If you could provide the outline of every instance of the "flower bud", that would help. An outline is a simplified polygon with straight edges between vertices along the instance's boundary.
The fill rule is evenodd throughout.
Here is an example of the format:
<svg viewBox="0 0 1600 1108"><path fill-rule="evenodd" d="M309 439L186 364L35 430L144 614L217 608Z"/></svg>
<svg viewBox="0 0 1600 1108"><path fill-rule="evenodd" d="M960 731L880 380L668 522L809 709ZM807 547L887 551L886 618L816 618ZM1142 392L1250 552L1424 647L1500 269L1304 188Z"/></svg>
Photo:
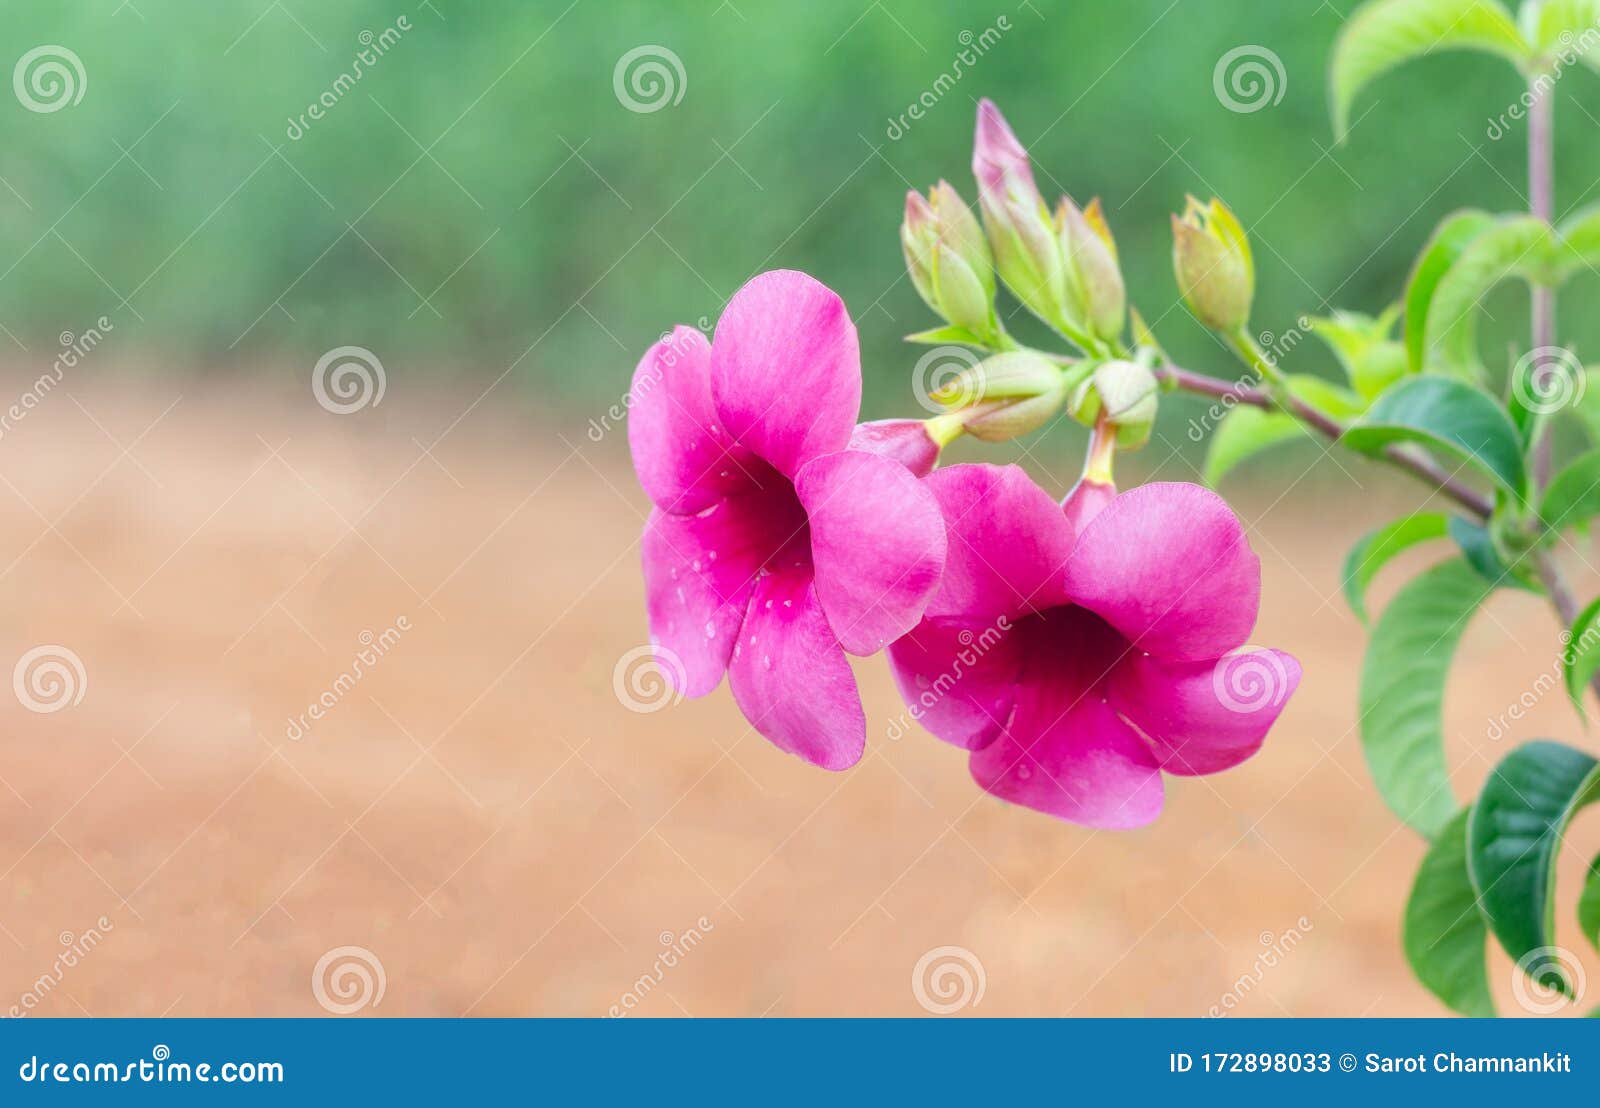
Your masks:
<svg viewBox="0 0 1600 1108"><path fill-rule="evenodd" d="M1065 401L1068 390L1063 382L1050 392L1018 400L987 402L969 410L963 421L964 429L974 437L984 442L1001 443L1026 435L1043 427L1059 413Z"/></svg>
<svg viewBox="0 0 1600 1108"><path fill-rule="evenodd" d="M901 231L902 246L911 280L926 303L949 322L985 340L993 338L997 329L993 316L994 274L989 248L975 217L951 185L941 180L926 199L914 191L907 194L905 219Z"/></svg>
<svg viewBox="0 0 1600 1108"><path fill-rule="evenodd" d="M1065 279L1060 248L1052 221L1034 180L1028 156L994 104L986 98L979 103L972 169L979 186L979 204L999 276L1024 305L1048 323L1058 326L1065 322Z"/></svg>
<svg viewBox="0 0 1600 1108"><path fill-rule="evenodd" d="M1183 217L1173 216L1174 264L1178 285L1193 314L1209 327L1230 334L1246 327L1254 292L1254 272L1251 252L1245 232L1231 211L1215 197L1207 206L1190 196Z"/></svg>
<svg viewBox="0 0 1600 1108"><path fill-rule="evenodd" d="M1061 250L1065 263L1065 283L1070 314L1081 327L1103 340L1114 341L1121 336L1126 310L1126 290L1118 264L1115 245L1097 199L1081 211L1068 197L1063 197L1057 210L1056 222Z"/></svg>
<svg viewBox="0 0 1600 1108"><path fill-rule="evenodd" d="M936 440L929 426L932 421L905 419L893 419L859 424L854 430L846 449L878 454L899 461L917 477L927 476L936 465L942 444Z"/></svg>
<svg viewBox="0 0 1600 1108"><path fill-rule="evenodd" d="M1124 449L1135 449L1147 441L1157 414L1159 385L1152 371L1140 363L1128 361L1110 361L1100 365L1076 388L1071 401L1071 411L1075 419L1092 426L1102 422L1115 428L1117 447Z"/></svg>
<svg viewBox="0 0 1600 1108"><path fill-rule="evenodd" d="M1060 388L1063 382L1062 372L1054 362L1032 351L1020 350L994 355L956 375L931 394L932 399L940 403L971 407L987 401L1027 399L1050 393Z"/></svg>

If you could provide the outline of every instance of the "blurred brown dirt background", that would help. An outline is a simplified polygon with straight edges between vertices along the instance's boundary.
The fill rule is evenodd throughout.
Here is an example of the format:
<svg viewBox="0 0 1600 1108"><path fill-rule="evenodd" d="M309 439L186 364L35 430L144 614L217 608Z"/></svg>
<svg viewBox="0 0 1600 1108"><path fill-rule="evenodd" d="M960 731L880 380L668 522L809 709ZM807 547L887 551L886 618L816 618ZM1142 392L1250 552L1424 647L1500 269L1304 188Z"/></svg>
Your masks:
<svg viewBox="0 0 1600 1108"><path fill-rule="evenodd" d="M927 951L960 945L983 965L984 992L964 1015L1203 1015L1233 996L1237 1015L1429 1015L1443 1010L1408 974L1399 945L1399 915L1423 846L1384 809L1367 777L1356 729L1356 690L1364 633L1337 595L1343 552L1365 530L1423 502L1377 470L1327 465L1283 493L1315 453L1278 466L1274 482L1229 491L1264 562L1263 616L1252 640L1298 654L1306 678L1259 757L1219 778L1169 781L1167 812L1139 833L1090 832L1001 804L972 785L961 754L915 728L887 737L902 710L881 659L857 664L869 718L868 756L852 772L830 776L778 752L749 730L726 691L645 714L626 709L613 689L617 661L646 640L636 542L647 506L627 464L625 432L587 435L587 416L556 419L508 385L392 382L382 405L342 417L316 407L300 371L179 379L148 366L72 378L0 435L0 587L5 667L41 643L69 647L87 673L81 703L44 715L0 695L0 1014L52 972L63 941L100 927L103 940L41 996L34 1014L118 1016L321 1015L310 974L325 951L359 945L381 959L386 991L363 1015L604 1015L649 976L638 1015L919 1015L912 970ZM1469 795L1512 740L1547 735L1588 743L1560 692L1549 693L1497 743L1489 725L1556 664L1555 622L1538 598L1503 592L1470 628L1450 686L1446 721L1458 795ZM288 721L333 685L363 645L403 616L411 627L303 738L287 738ZM1575 829L1560 909L1564 946L1585 949L1568 924L1577 868L1600 844L1593 821ZM655 980L661 944L693 928L702 942ZM1493 953L1493 987L1512 1014L1510 963ZM1291 929L1300 941L1272 967L1259 956ZM1373 592L1379 606L1407 573L1396 565ZM17 396L33 377L15 372L3 392ZM1162 475L1194 477L1179 458Z"/></svg>

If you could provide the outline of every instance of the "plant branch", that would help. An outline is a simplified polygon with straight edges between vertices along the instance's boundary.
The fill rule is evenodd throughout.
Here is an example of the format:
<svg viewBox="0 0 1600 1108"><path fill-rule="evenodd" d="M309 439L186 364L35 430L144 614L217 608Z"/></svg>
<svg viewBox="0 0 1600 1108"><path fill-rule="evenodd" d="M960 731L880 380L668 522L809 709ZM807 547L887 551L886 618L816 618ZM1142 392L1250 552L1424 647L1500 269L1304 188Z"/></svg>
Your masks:
<svg viewBox="0 0 1600 1108"><path fill-rule="evenodd" d="M1157 369L1157 375L1184 390L1269 410L1282 410L1336 442L1346 429L1343 424L1292 395L1278 401L1266 391L1246 384L1231 382L1196 373L1169 363ZM1431 458L1397 445L1391 445L1382 450L1382 457L1391 464L1405 470L1457 502L1479 520L1485 520L1492 514L1493 504L1487 497L1455 477Z"/></svg>

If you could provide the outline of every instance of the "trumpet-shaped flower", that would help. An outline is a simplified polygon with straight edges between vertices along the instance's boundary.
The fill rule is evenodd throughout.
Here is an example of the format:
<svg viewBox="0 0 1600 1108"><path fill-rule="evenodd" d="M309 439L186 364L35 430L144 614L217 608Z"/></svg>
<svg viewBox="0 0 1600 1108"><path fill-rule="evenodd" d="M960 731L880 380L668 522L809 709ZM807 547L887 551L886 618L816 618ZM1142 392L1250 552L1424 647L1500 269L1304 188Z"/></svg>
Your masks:
<svg viewBox="0 0 1600 1108"><path fill-rule="evenodd" d="M642 537L643 563L652 641L676 658L665 670L689 697L712 692L726 671L735 701L753 726L777 746L827 769L845 769L861 758L865 739L864 712L846 654L871 655L916 625L942 574L946 529L934 497L902 462L873 450L848 449L858 416L861 380L856 330L837 294L803 273L776 270L754 278L733 296L710 343L694 328L678 327L644 356L632 380L629 440L639 480L655 505Z"/></svg>
<svg viewBox="0 0 1600 1108"><path fill-rule="evenodd" d="M1259 563L1236 516L1215 493L1190 484L1156 482L1115 496L1101 483L1072 497L1065 511L1015 466L959 465L936 471L926 480L946 517L950 545L943 580L918 626L888 651L895 678L912 712L937 736L970 752L970 770L981 787L1002 798L1082 825L1109 828L1137 827L1154 820L1164 801L1163 773L1199 776L1232 767L1255 753L1300 678L1300 666L1286 653L1263 649L1239 650L1255 623L1259 597Z"/></svg>

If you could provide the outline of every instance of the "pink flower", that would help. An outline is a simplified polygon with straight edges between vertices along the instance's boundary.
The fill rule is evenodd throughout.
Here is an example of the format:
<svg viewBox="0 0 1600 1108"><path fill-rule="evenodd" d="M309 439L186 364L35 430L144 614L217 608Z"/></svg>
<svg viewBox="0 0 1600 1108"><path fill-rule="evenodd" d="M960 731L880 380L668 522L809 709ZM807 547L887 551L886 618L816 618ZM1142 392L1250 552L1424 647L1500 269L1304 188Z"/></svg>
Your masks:
<svg viewBox="0 0 1600 1108"><path fill-rule="evenodd" d="M946 544L944 522L932 495L902 463L879 453L847 449L858 414L861 380L856 330L838 295L803 273L776 270L754 278L735 294L718 322L713 345L693 328L680 327L645 354L632 380L629 440L639 480L655 505L642 540L651 640L675 662L663 667L689 697L712 692L727 671L735 701L754 727L779 747L827 769L847 769L864 753L865 717L846 654L871 655L916 625L941 576Z"/></svg>
<svg viewBox="0 0 1600 1108"><path fill-rule="evenodd" d="M1300 665L1286 653L1262 649L1239 650L1256 622L1260 566L1235 515L1215 493L1187 483L1152 483L1106 499L1101 494L1073 498L1082 529L1076 535L1065 511L1015 466L959 465L937 471L922 483L934 493L947 520L949 547L942 584L918 626L888 650L896 680L912 712L936 736L971 751L970 771L981 786L1001 798L1083 825L1108 828L1140 827L1158 816L1163 800L1163 773L1205 775L1235 766L1255 752L1300 678Z"/></svg>

